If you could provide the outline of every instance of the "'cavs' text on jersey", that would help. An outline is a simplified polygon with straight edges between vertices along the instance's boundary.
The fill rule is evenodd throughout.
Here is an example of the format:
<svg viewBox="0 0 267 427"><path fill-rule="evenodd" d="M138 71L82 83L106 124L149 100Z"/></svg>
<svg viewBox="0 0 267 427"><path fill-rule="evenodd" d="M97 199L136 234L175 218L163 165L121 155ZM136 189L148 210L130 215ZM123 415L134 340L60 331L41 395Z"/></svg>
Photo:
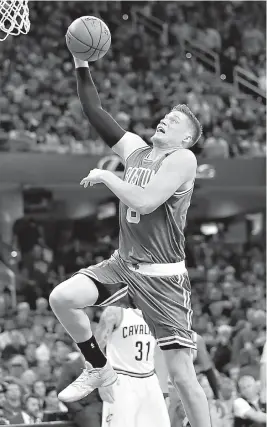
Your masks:
<svg viewBox="0 0 267 427"><path fill-rule="evenodd" d="M123 338L127 338L128 336L137 335L150 335L151 333L147 325L140 325L136 324L138 325L134 325L124 326L122 329L122 334Z"/></svg>

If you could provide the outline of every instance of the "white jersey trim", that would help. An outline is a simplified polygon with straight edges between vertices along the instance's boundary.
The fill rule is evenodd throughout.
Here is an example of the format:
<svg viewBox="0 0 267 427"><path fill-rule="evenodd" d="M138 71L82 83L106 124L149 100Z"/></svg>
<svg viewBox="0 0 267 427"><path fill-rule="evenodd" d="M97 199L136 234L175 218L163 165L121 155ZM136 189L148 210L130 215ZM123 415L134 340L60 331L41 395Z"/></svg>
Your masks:
<svg viewBox="0 0 267 427"><path fill-rule="evenodd" d="M120 369L117 368L113 366L113 368L118 374L125 375L137 378L146 378L151 376L155 374L155 370L149 371L151 372L143 373L138 373L124 370Z"/></svg>
<svg viewBox="0 0 267 427"><path fill-rule="evenodd" d="M197 346L196 345L192 340L181 337L177 335L173 335L173 336L162 338L156 340L159 347L162 347L175 344L178 344L184 347L188 347L197 350Z"/></svg>
<svg viewBox="0 0 267 427"><path fill-rule="evenodd" d="M142 151L146 150L150 147L148 145L146 146L140 147L136 149L126 157L125 162L125 163L128 162L128 161L131 157L132 155L141 150Z"/></svg>
<svg viewBox="0 0 267 427"><path fill-rule="evenodd" d="M193 190L194 186L194 183L188 190L180 191L182 192L177 191L173 194L176 196L180 196L184 195L188 193L192 190Z"/></svg>

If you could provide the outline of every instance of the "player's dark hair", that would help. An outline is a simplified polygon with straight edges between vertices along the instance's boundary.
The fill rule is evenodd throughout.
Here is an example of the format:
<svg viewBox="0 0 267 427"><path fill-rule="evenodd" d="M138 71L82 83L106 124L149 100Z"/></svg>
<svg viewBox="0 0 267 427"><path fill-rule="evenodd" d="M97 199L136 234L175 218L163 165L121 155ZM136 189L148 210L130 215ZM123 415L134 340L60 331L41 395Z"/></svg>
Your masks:
<svg viewBox="0 0 267 427"><path fill-rule="evenodd" d="M173 108L172 111L179 111L183 113L188 117L191 122L193 130L192 141L193 142L189 145L192 146L198 141L202 134L202 127L199 121L187 105L183 104L179 104Z"/></svg>

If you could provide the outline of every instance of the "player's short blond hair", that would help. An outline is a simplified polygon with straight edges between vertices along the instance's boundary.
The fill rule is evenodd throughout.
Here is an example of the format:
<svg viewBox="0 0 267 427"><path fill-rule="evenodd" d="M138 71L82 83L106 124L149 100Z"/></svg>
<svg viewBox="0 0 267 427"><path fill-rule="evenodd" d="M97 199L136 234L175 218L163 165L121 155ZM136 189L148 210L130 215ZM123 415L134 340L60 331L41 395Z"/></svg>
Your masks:
<svg viewBox="0 0 267 427"><path fill-rule="evenodd" d="M183 104L178 104L177 106L173 107L172 111L179 111L185 114L189 119L191 123L193 132L192 138L192 142L189 146L193 146L200 138L202 134L202 127L199 121L187 105Z"/></svg>

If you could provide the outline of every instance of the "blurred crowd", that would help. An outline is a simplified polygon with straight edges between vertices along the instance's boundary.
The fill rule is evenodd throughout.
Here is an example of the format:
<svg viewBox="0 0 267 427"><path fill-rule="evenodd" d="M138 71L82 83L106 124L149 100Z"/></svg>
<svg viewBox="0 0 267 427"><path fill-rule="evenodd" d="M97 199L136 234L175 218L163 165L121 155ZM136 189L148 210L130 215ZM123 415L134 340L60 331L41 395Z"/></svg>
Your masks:
<svg viewBox="0 0 267 427"><path fill-rule="evenodd" d="M94 236L90 233L91 239L81 238L77 229L63 227L55 238L57 245L53 243L45 226L32 220L16 223L14 231L19 263L17 275L17 306L12 308L10 294L4 283L0 282L1 291L0 304L0 353L1 357L0 384L0 424L17 422L32 423L42 420L46 421L67 419L67 408L58 401L56 390L58 383L66 381L66 375L70 373L71 368L65 368L65 362L69 364L78 351L72 341L49 309L48 298L50 292L58 283L82 267L94 264L108 257L117 245L117 236L112 236L107 230ZM250 387L245 385L246 392L259 394L260 364L266 339L266 301L264 249L259 243L252 244L226 243L222 233L208 237L189 235L187 239L187 256L192 286L192 301L194 312L193 329L202 336L212 359L220 386L220 406L223 416L223 427L233 427L233 407L239 395L237 384L241 377L250 378ZM102 309L88 308L87 313L93 323L93 330L99 319ZM211 406L216 407L212 390L200 373L200 380L208 396ZM86 406L90 407L92 401L87 401ZM213 427L222 427L219 423Z"/></svg>
<svg viewBox="0 0 267 427"><path fill-rule="evenodd" d="M196 149L198 154L205 157L254 157L266 155L265 107L261 102L235 91L231 83L233 67L238 64L256 78L260 89L265 91L265 2L137 2L133 5L129 2L34 2L30 3L32 27L28 36L10 37L1 45L0 56L1 83L0 102L0 151L24 151L102 154L107 149L82 114L76 91L76 85L71 56L65 45L64 34L71 21L82 15L97 14L107 22L112 32L112 47L104 59L92 64L92 71L103 105L123 127L138 134L148 141L159 119L176 103L187 103L203 125L203 136ZM109 257L118 244L116 220L105 225L97 221L75 227L58 223L42 225L31 219L17 222L14 228L14 244L17 262L17 306L13 307L9 287L0 279L0 424L33 423L68 419L68 408L57 399L57 386L66 375L66 364L78 355L76 348L49 308L48 300L50 292L60 282L82 267L95 264ZM192 285L192 301L194 312L194 328L204 339L215 368L220 387L223 424L215 422L214 427L232 427L236 401L243 387L248 394L259 395L260 368L266 336L265 250L260 244L226 243L223 233L208 237L189 235L187 239L187 259ZM211 77L203 65L184 55L184 42L188 38L219 54L221 69L229 83ZM164 23L159 34L155 34L139 23L134 24L131 13L134 6L146 16L158 18ZM95 328L102 310L89 308L87 312ZM200 380L212 406L214 402L213 392L201 374Z"/></svg>
<svg viewBox="0 0 267 427"><path fill-rule="evenodd" d="M217 53L220 58L221 70L226 76L226 80L231 81L234 65L240 65L256 78L260 89L265 92L265 2L133 2L101 2L101 11L97 10L98 5L93 2L54 2L48 1L44 4L32 1L30 5L32 26L28 36L10 37L1 44L0 59L1 81L0 108L0 150L10 151L30 151L68 153L104 153L105 147L82 114L76 91L75 77L71 56L66 47L64 35L69 24L80 15L97 14L107 22L112 34L112 47L104 59L92 64L92 71L103 105L123 127L138 134L148 141L159 120L174 104L187 103L203 124L203 137L196 148L197 152L206 157L231 157L235 156L252 157L265 156L265 107L262 103L236 91L233 86L211 77L204 67L193 58L186 58L182 43L186 38L195 41ZM137 8L148 17L160 18L163 24L160 33L156 35L145 26L137 22L134 26L131 18L133 8Z"/></svg>

